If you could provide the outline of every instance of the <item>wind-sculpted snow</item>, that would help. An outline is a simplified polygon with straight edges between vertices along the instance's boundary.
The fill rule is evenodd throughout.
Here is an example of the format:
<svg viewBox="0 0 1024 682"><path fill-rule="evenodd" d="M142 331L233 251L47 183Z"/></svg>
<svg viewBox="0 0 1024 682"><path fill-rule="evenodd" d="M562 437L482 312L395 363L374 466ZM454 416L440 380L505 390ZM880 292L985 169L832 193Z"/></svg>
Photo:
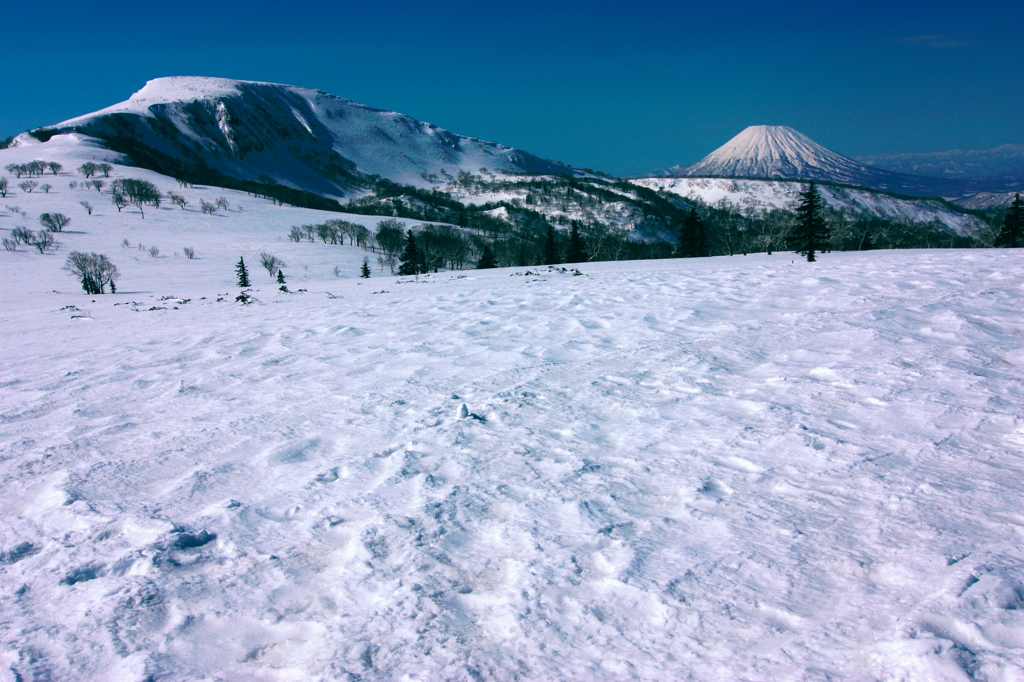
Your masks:
<svg viewBox="0 0 1024 682"><path fill-rule="evenodd" d="M123 295L82 296L39 254L4 253L4 361L0 368L0 679L35 680L585 680L1007 680L1022 675L1024 636L1022 314L1024 262L1016 251L933 251L826 254L813 266L785 255L582 265L583 276L545 268L329 281L317 274L324 247L293 244L288 269L308 292L291 296L260 285L249 307L222 300L237 252L221 252L217 234L195 245L227 273L167 280L185 261L136 267Z"/></svg>

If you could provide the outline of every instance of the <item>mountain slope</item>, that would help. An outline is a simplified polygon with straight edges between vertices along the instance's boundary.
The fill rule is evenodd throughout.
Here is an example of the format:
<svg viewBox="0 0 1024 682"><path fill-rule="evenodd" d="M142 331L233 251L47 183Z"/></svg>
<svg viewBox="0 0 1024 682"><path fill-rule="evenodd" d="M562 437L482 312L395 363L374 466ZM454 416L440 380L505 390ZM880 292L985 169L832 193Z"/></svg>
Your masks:
<svg viewBox="0 0 1024 682"><path fill-rule="evenodd" d="M456 134L398 113L377 109L316 90L277 84L202 77L172 77L152 80L127 101L87 115L68 120L46 132L73 132L102 140L109 149L127 154L136 164L166 173L205 178L220 175L247 181L274 182L328 196L351 196L369 183L368 176L377 175L400 183L429 187L429 177L455 176L462 170L477 172L483 167L498 171L575 173L570 168L514 148Z"/></svg>

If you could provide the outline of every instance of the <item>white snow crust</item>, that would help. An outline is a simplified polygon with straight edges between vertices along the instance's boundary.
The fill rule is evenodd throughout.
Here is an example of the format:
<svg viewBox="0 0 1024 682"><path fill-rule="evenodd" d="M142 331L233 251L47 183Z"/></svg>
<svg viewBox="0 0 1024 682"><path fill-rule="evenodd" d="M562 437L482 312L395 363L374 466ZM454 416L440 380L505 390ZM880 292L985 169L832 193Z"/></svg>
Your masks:
<svg viewBox="0 0 1024 682"><path fill-rule="evenodd" d="M57 252L0 251L0 425L0 680L1024 680L1024 348L1024 255L1018 250L944 250L824 254L814 265L785 254L580 265L583 274L536 268L454 272L413 278L355 278L365 253L357 248L285 241L288 226L336 217L213 188L184 189L156 173L116 166L113 175L143 178L190 197L190 206L116 212L107 195L68 189L69 173L58 175L49 194L13 192L2 203L26 212L0 211L0 236L53 210L73 217ZM123 272L116 295L86 296L60 266L70 250L105 252ZM0 165L45 157L72 167L110 152L60 137L0 152ZM261 248L283 258L291 294L281 293L253 258ZM234 266L241 254L249 264L257 304L237 305ZM194 207L221 195L231 209L206 217ZM184 245L196 248L197 260L174 256ZM91 198L97 209L88 217L77 202ZM376 217L339 216L373 226Z"/></svg>

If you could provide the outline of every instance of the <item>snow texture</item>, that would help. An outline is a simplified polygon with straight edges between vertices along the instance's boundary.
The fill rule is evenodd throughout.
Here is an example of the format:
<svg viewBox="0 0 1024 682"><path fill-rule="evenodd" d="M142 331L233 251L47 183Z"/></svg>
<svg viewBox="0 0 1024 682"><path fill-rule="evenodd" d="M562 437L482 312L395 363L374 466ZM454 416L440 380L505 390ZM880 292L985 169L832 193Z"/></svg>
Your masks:
<svg viewBox="0 0 1024 682"><path fill-rule="evenodd" d="M73 217L57 252L3 251L0 296L0 680L1024 680L1024 396L1022 391L1024 262L1020 250L945 250L825 254L813 265L786 254L582 265L583 276L548 268L454 272L413 278L356 278L364 253L355 247L283 241L289 226L333 217L210 187L184 189L154 173L115 166L114 176L144 178L189 196L189 206L120 212L102 201L90 217L77 204L99 193L69 189L66 171L49 194L14 192L0 215L0 234L57 210ZM59 267L71 249L106 253L123 273L116 295L88 296ZM44 147L27 145L0 152L3 164L44 157L71 166L109 153L60 135ZM263 248L285 259L290 294L281 293L253 257ZM250 266L255 303L235 304L234 265L242 254ZM194 206L221 195L229 199L229 210L203 216ZM182 246L194 246L197 259L175 258Z"/></svg>

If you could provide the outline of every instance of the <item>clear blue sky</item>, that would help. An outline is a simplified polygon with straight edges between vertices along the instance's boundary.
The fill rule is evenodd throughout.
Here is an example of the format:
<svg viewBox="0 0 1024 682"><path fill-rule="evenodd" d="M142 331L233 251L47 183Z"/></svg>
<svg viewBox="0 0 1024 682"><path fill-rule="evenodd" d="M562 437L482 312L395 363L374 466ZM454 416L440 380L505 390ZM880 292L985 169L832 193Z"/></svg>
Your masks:
<svg viewBox="0 0 1024 682"><path fill-rule="evenodd" d="M58 0L41 4L10 2L3 12L4 75L0 80L0 135L5 136L93 111L128 98L150 78L174 75L202 75L277 82L316 88L380 108L392 109L460 133L512 145L573 165L626 175L698 160L750 124L787 124L846 156L990 148L1005 143L1024 143L1024 1L902 2L638 2L535 0L505 3L397 0L390 2L279 3L260 0L204 3L187 0L165 3Z"/></svg>

